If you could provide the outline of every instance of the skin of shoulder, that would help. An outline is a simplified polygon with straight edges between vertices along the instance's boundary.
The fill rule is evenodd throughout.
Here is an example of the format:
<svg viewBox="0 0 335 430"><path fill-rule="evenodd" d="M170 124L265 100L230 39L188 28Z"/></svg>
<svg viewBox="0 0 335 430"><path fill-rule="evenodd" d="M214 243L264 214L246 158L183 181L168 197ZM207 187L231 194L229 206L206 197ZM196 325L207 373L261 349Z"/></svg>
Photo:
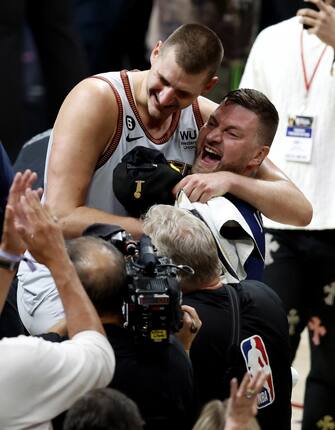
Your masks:
<svg viewBox="0 0 335 430"><path fill-rule="evenodd" d="M207 121L209 117L219 105L217 104L219 103L214 102L207 98L203 96L199 96L198 99L199 108L204 122L208 122Z"/></svg>
<svg viewBox="0 0 335 430"><path fill-rule="evenodd" d="M118 113L118 106L113 92L109 84L99 79L89 78L79 83L67 96L60 110L55 123L53 134L53 144L49 162L48 175L47 202L52 210L59 216L65 216L73 209L84 204L88 187L94 172L95 167L99 158L112 138L116 128Z"/></svg>

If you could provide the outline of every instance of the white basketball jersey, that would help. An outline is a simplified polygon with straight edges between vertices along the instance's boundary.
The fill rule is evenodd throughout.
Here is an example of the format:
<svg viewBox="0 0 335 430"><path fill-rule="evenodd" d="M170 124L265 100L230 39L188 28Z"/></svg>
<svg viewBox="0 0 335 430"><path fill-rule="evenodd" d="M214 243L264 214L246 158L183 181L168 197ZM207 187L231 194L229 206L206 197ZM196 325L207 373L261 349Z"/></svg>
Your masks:
<svg viewBox="0 0 335 430"><path fill-rule="evenodd" d="M199 130L203 123L197 101L191 106L173 115L171 125L168 131L159 139L152 137L140 118L132 93L127 71L100 74L95 77L107 81L115 95L119 109L119 115L116 132L113 139L99 161L89 189L86 205L101 210L119 215L127 215L126 211L116 198L113 191L113 171L122 158L126 154L137 145L160 150L168 161L172 161L178 164L192 165L194 158L197 138Z"/></svg>

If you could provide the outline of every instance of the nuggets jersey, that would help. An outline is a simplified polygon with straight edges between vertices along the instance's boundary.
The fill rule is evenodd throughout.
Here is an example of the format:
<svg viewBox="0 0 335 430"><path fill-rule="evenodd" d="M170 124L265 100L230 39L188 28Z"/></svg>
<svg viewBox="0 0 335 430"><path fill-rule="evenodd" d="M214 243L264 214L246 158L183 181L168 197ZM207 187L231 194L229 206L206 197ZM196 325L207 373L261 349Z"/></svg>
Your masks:
<svg viewBox="0 0 335 430"><path fill-rule="evenodd" d="M154 138L146 128L138 112L131 88L130 75L125 71L104 73L94 77L103 80L108 83L117 101L119 112L116 129L114 136L104 153L99 160L89 188L86 205L103 211L120 215L128 215L126 210L117 199L113 192L113 171L122 158L126 154L137 145L160 150L168 161L173 161L177 164L183 164L192 165L194 158L197 138L199 130L203 124L197 100L190 106L174 114L168 131L160 138ZM53 140L51 136L48 153Z"/></svg>

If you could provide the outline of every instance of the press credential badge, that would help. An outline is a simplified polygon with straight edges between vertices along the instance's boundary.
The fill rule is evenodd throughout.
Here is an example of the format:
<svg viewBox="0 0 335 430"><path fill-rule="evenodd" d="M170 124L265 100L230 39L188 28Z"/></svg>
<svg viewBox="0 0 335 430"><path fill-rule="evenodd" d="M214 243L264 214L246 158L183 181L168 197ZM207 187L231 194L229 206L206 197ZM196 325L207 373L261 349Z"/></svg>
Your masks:
<svg viewBox="0 0 335 430"><path fill-rule="evenodd" d="M309 116L289 115L288 118L288 123L286 129L286 147L285 156L286 160L291 161L307 163L311 161L313 141L315 128L316 117Z"/></svg>

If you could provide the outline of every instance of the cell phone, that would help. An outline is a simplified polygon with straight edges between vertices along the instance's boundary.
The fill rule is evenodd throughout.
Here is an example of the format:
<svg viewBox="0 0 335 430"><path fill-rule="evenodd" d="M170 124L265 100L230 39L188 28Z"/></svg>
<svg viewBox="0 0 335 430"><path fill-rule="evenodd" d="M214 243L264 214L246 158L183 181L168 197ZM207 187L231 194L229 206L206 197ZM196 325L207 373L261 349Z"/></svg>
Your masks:
<svg viewBox="0 0 335 430"><path fill-rule="evenodd" d="M306 8L314 10L318 12L319 12L319 8L314 3L310 2L306 2L304 5L304 8ZM307 24L303 24L303 28L306 29L308 29L312 27L312 26Z"/></svg>

